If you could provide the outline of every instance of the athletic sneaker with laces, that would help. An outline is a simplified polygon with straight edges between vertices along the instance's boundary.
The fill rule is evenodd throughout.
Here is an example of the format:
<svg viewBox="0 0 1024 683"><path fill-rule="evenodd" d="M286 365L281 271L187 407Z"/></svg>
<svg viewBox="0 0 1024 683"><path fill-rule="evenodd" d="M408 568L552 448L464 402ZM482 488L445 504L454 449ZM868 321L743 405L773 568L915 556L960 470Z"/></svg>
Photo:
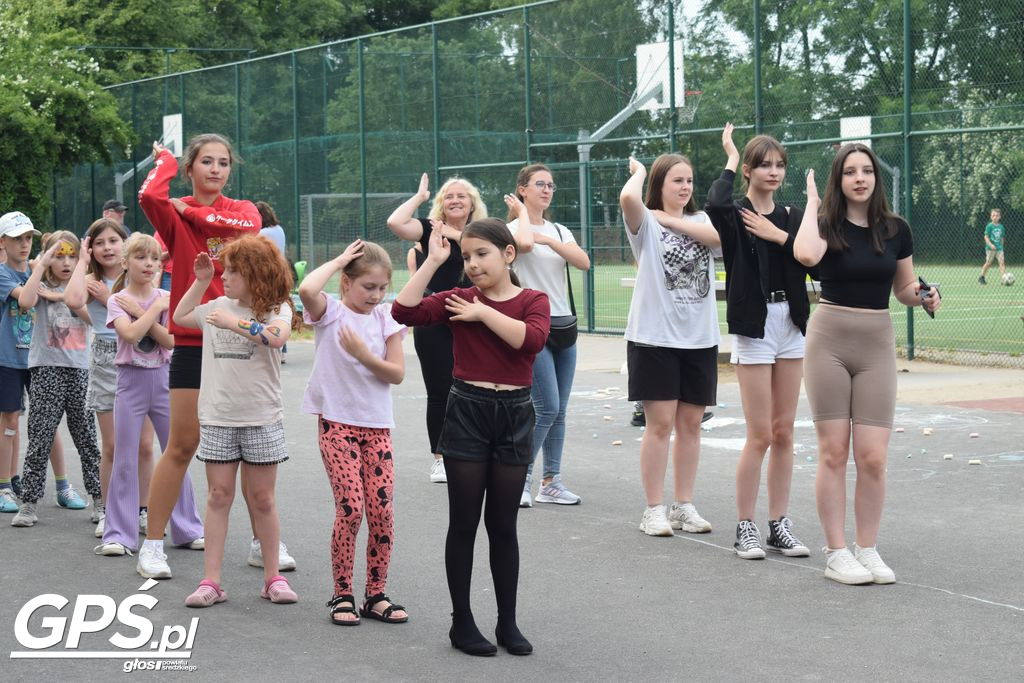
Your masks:
<svg viewBox="0 0 1024 683"><path fill-rule="evenodd" d="M97 545L94 549L94 553L98 555L107 556L122 556L126 555L131 556L133 553L122 544L118 542L107 542Z"/></svg>
<svg viewBox="0 0 1024 683"><path fill-rule="evenodd" d="M17 500L12 489L5 488L0 490L0 513L16 513L19 508Z"/></svg>
<svg viewBox="0 0 1024 683"><path fill-rule="evenodd" d="M104 534L105 528L105 511L100 513L100 517L94 530L94 536L97 538L102 538Z"/></svg>
<svg viewBox="0 0 1024 683"><path fill-rule="evenodd" d="M59 506L68 509L77 510L86 509L87 503L75 490L73 486L70 485L65 488L57 491L57 502Z"/></svg>
<svg viewBox="0 0 1024 683"><path fill-rule="evenodd" d="M849 585L858 585L872 583L873 579L871 572L862 565L854 556L849 549L845 547L838 549L822 548L826 556L826 562L825 577L834 581Z"/></svg>
<svg viewBox="0 0 1024 683"><path fill-rule="evenodd" d="M105 505L102 498L90 496L92 509L90 516L90 521L95 524L99 522L101 517L105 515Z"/></svg>
<svg viewBox="0 0 1024 683"><path fill-rule="evenodd" d="M267 599L276 604L291 604L298 601L297 595L291 588L287 580L283 577L279 575L267 581L260 594L261 598Z"/></svg>
<svg viewBox="0 0 1024 683"><path fill-rule="evenodd" d="M525 483L519 505L520 508L532 508L533 502L531 492L531 481L528 477Z"/></svg>
<svg viewBox="0 0 1024 683"><path fill-rule="evenodd" d="M148 532L148 510L143 509L139 513L139 524L138 522L139 533L142 535L146 535Z"/></svg>
<svg viewBox="0 0 1024 683"><path fill-rule="evenodd" d="M701 517L693 504L689 502L685 503L673 502L668 513L668 518L672 528L681 530L688 533L709 533L712 529L711 524Z"/></svg>
<svg viewBox="0 0 1024 683"><path fill-rule="evenodd" d="M446 483L447 481L443 459L435 458L431 466L429 478L432 483Z"/></svg>
<svg viewBox="0 0 1024 683"><path fill-rule="evenodd" d="M640 427L645 426L646 423L645 414L642 403L643 402L637 401L634 404L634 410L630 422L631 426L636 426Z"/></svg>
<svg viewBox="0 0 1024 683"><path fill-rule="evenodd" d="M296 561L288 552L288 550L283 541L279 543L279 571L294 571L296 568ZM254 567L263 568L264 566L260 541L257 539L252 539L248 560L248 564Z"/></svg>
<svg viewBox="0 0 1024 683"><path fill-rule="evenodd" d="M669 523L664 505L648 506L645 510L639 527L645 534L653 536L674 536L672 527Z"/></svg>
<svg viewBox="0 0 1024 683"><path fill-rule="evenodd" d="M895 574L885 563L879 555L875 547L862 548L855 544L854 557L865 568L869 571L872 576L874 584L891 584L895 582Z"/></svg>
<svg viewBox="0 0 1024 683"><path fill-rule="evenodd" d="M19 507L18 511L12 520L11 526L18 527L31 527L38 521L38 517L36 513L36 503L22 503Z"/></svg>
<svg viewBox="0 0 1024 683"><path fill-rule="evenodd" d="M149 579L170 579L172 576L170 568L166 561L167 557L165 553L144 543L138 554L137 567L137 572L143 577Z"/></svg>
<svg viewBox="0 0 1024 683"><path fill-rule="evenodd" d="M810 555L810 550L792 534L792 520L784 515L777 520L769 520L768 524L770 532L767 542L767 550L777 552L790 557L805 557Z"/></svg>
<svg viewBox="0 0 1024 683"><path fill-rule="evenodd" d="M575 505L581 503L581 498L567 489L561 482L560 475L555 475L548 484L543 485L535 499L539 503L547 503L567 505Z"/></svg>
<svg viewBox="0 0 1024 683"><path fill-rule="evenodd" d="M742 520L737 524L736 535L736 540L734 543L734 549L737 555L743 559L765 559L765 553L761 545L759 530L754 522L750 520Z"/></svg>

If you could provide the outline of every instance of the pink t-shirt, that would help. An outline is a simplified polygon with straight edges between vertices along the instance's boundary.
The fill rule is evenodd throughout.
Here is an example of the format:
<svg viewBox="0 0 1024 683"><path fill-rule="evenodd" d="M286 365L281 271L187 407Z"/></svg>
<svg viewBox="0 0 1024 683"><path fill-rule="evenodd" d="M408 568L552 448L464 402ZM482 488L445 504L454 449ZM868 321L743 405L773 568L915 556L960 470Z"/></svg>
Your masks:
<svg viewBox="0 0 1024 683"><path fill-rule="evenodd" d="M315 328L315 357L313 367L303 400L302 411L317 414L331 421L356 426L375 428L392 428L394 424L390 384L379 379L365 366L343 349L338 335L345 325L357 333L376 357L386 357L386 341L392 335L399 334L404 338L408 328L394 321L387 306L379 305L369 314L356 313L338 300L321 293L326 299L326 309L318 321L311 320L308 313L304 311L304 321Z"/></svg>
<svg viewBox="0 0 1024 683"><path fill-rule="evenodd" d="M119 335L117 339L117 349L114 361L115 365L126 365L147 368L155 368L169 363L172 350L163 348L151 335L147 334L134 344L129 344ZM128 296L137 302L143 310L147 310L157 297L170 295L166 290L158 289L153 289L151 296L144 300L136 298L126 290L111 295L107 304L107 327L115 330L114 321L121 317L127 317L130 321L134 320L121 306L116 300L116 296L123 295ZM160 315L157 321L166 327L168 323L168 311L164 310Z"/></svg>

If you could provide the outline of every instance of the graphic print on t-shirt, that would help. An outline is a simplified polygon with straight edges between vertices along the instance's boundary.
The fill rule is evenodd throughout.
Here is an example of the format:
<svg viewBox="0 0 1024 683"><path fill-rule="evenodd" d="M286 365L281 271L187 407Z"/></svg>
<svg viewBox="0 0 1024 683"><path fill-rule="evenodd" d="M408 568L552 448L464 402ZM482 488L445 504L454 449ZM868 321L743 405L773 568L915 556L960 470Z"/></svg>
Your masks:
<svg viewBox="0 0 1024 683"><path fill-rule="evenodd" d="M229 330L209 327L203 333L211 335L214 358L221 359L249 360L253 355L256 347L254 343Z"/></svg>
<svg viewBox="0 0 1024 683"><path fill-rule="evenodd" d="M32 336L33 323L35 308L22 309L15 298L10 298L8 305L8 314L12 322L12 327L14 331L17 349L29 349Z"/></svg>
<svg viewBox="0 0 1024 683"><path fill-rule="evenodd" d="M48 313L47 345L52 348L57 348L67 350L85 350L87 346L87 329L81 319L70 310L66 304L61 301L51 304Z"/></svg>
<svg viewBox="0 0 1024 683"><path fill-rule="evenodd" d="M667 290L692 289L702 300L710 290L709 274L710 252L707 247L685 236L680 236L663 229L660 240L665 286Z"/></svg>

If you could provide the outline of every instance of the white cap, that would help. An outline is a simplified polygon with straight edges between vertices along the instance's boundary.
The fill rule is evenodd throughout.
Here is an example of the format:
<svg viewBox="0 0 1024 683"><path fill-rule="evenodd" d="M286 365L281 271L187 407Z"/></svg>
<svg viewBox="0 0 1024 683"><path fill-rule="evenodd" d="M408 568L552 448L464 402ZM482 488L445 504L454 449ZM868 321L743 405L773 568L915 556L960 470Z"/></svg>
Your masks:
<svg viewBox="0 0 1024 683"><path fill-rule="evenodd" d="M15 211L7 213L0 217L0 236L18 237L28 232L35 233L36 236L42 234L35 229L30 219L21 212Z"/></svg>

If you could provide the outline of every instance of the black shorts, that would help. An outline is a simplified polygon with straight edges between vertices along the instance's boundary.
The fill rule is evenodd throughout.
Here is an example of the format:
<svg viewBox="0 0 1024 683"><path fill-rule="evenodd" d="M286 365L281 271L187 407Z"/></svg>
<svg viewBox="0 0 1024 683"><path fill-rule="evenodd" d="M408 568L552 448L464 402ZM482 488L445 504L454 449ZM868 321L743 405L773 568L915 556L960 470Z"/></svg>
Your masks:
<svg viewBox="0 0 1024 683"><path fill-rule="evenodd" d="M172 352L169 371L169 389L199 389L201 382L202 346L176 346Z"/></svg>
<svg viewBox="0 0 1024 683"><path fill-rule="evenodd" d="M29 388L30 382L30 373L28 369L11 368L0 366L0 412L19 412L24 410L24 398Z"/></svg>
<svg viewBox="0 0 1024 683"><path fill-rule="evenodd" d="M717 400L718 346L696 349L680 349L639 344L629 341L627 345L628 389L628 401L657 400L677 400L685 403L702 406L716 405Z"/></svg>
<svg viewBox="0 0 1024 683"><path fill-rule="evenodd" d="M533 461L533 436L535 417L530 387L501 391L476 386L456 379L448 397L444 423L436 450L447 459L474 461L493 461L508 465L527 465Z"/></svg>

